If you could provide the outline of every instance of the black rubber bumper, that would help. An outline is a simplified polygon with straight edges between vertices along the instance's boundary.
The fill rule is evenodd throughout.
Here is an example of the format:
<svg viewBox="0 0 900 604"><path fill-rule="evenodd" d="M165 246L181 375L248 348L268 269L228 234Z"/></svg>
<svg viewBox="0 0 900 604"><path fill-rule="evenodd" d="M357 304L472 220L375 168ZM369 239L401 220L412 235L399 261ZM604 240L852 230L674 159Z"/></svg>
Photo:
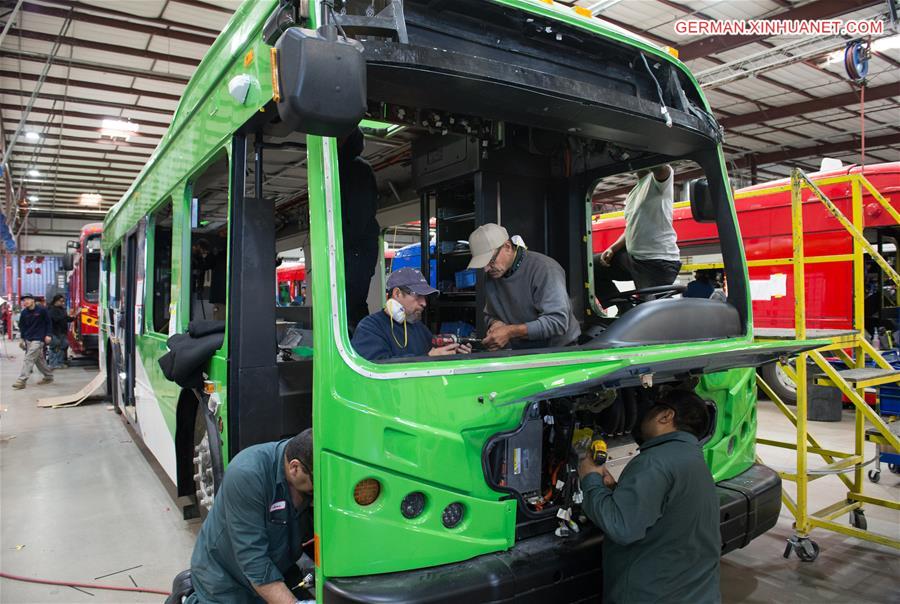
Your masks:
<svg viewBox="0 0 900 604"><path fill-rule="evenodd" d="M508 551L484 555L464 562L417 570L379 575L329 579L323 587L325 604L390 603L394 604L491 603L544 604L551 603L601 602L602 584L601 562L603 537L597 529L587 528L575 537L560 539L551 533L522 540ZM741 547L776 524L781 505L781 479L773 470L761 465L755 465L739 476L717 484L721 511L722 554Z"/></svg>
<svg viewBox="0 0 900 604"><path fill-rule="evenodd" d="M720 527L722 539L722 554L741 548L757 537L775 526L780 513L782 488L780 476L772 469L762 465L756 464L734 478L716 483L720 501Z"/></svg>

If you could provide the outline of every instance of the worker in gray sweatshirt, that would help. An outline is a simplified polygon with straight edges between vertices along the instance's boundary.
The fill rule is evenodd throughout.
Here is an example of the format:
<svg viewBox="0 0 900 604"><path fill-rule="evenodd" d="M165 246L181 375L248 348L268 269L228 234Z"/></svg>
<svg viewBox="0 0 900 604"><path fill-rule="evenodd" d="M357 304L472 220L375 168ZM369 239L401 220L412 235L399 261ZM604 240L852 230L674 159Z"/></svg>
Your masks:
<svg viewBox="0 0 900 604"><path fill-rule="evenodd" d="M580 326L574 315L566 287L565 271L555 260L541 253L527 250L521 239L511 240L506 229L493 222L481 226L470 235L469 244L472 255L468 268L473 269L483 268L486 276L485 285L486 304L484 309L488 330L482 344L489 350L554 347L566 346L575 342L580 334Z"/></svg>

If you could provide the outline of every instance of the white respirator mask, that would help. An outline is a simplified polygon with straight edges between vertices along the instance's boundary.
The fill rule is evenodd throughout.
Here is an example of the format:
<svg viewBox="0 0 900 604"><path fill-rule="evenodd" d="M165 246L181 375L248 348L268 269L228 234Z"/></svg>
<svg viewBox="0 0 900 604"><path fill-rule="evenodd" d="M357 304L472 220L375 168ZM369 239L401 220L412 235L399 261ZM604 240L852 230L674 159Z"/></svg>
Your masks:
<svg viewBox="0 0 900 604"><path fill-rule="evenodd" d="M396 300L392 298L387 300L384 310L395 323L404 323L406 320L406 313L404 307Z"/></svg>

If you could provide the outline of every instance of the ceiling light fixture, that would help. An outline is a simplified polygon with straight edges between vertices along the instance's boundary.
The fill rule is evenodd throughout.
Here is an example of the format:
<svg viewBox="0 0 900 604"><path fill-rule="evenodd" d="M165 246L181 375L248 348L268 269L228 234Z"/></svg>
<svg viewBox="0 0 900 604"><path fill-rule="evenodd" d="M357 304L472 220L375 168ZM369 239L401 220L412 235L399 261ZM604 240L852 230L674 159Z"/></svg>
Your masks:
<svg viewBox="0 0 900 604"><path fill-rule="evenodd" d="M38 202L39 201L39 197L36 195L29 195L27 198L29 202L34 203Z"/></svg>
<svg viewBox="0 0 900 604"><path fill-rule="evenodd" d="M104 119L100 130L101 136L106 136L113 139L121 138L127 141L130 136L136 135L139 129L139 124L121 120L109 119Z"/></svg>
<svg viewBox="0 0 900 604"><path fill-rule="evenodd" d="M882 52L890 50L900 49L900 34L878 39L872 42L872 49L877 52Z"/></svg>
<svg viewBox="0 0 900 604"><path fill-rule="evenodd" d="M84 193L80 195L79 203L82 205L91 206L99 206L102 201L102 197L100 194L92 193Z"/></svg>
<svg viewBox="0 0 900 604"><path fill-rule="evenodd" d="M43 175L36 169L29 169L27 173L28 176L34 178L39 178Z"/></svg>
<svg viewBox="0 0 900 604"><path fill-rule="evenodd" d="M40 134L34 131L26 131L25 136L26 140L31 141L37 141L41 139Z"/></svg>
<svg viewBox="0 0 900 604"><path fill-rule="evenodd" d="M886 51L900 49L900 35L895 35L884 37L874 40L871 44L871 50L874 52L884 52ZM841 49L828 54L826 58L825 65L840 63L844 62L845 53L845 49Z"/></svg>

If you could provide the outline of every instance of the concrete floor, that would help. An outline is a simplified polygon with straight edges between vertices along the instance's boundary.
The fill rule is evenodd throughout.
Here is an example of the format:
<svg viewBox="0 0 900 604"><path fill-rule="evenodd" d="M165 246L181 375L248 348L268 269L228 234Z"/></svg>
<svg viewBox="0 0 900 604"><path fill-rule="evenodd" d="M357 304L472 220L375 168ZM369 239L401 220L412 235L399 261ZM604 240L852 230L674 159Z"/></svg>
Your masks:
<svg viewBox="0 0 900 604"><path fill-rule="evenodd" d="M54 385L36 386L40 374L34 372L25 391L10 388L21 367L22 351L8 343L0 351L14 356L0 358L0 529L0 568L5 573L57 580L155 588L167 591L175 574L188 566L198 524L183 521L179 510L134 442L121 419L105 401L88 400L79 407L55 409L35 407L36 398L72 393L96 376L96 367L56 370ZM89 596L72 588L37 585L1 579L0 600L5 603L134 602L162 602L159 595L92 590ZM129 568L124 572L96 579Z"/></svg>
<svg viewBox="0 0 900 604"><path fill-rule="evenodd" d="M36 398L75 392L94 376L94 369L78 368L57 371L55 384L14 391L10 387L20 368L21 352L8 344L0 347L0 368L0 567L6 573L53 579L168 589L173 575L187 567L198 523L183 521L168 492L132 440L121 419L102 401L88 401L78 407L58 410L36 408ZM900 557L894 549L820 530L812 534L823 550L815 563L803 563L793 556L788 560L782 558L785 540L793 534L790 514L783 510L778 526L743 549L723 558L721 579L724 602L828 602L900 602ZM72 588L28 584L2 579L0 583L0 602L159 602L161 596L94 590L82 593ZM842 423L813 423L815 434L827 448L850 447L852 416L847 412ZM791 427L770 402L761 402L759 411L760 435L790 441ZM900 539L900 512L867 507L868 528ZM846 491L836 477L827 477L813 483L811 504L816 510L842 497ZM900 497L900 477L884 469L880 485L866 484L866 493L896 500ZM772 467L789 470L794 464L790 451L760 447L760 455Z"/></svg>

